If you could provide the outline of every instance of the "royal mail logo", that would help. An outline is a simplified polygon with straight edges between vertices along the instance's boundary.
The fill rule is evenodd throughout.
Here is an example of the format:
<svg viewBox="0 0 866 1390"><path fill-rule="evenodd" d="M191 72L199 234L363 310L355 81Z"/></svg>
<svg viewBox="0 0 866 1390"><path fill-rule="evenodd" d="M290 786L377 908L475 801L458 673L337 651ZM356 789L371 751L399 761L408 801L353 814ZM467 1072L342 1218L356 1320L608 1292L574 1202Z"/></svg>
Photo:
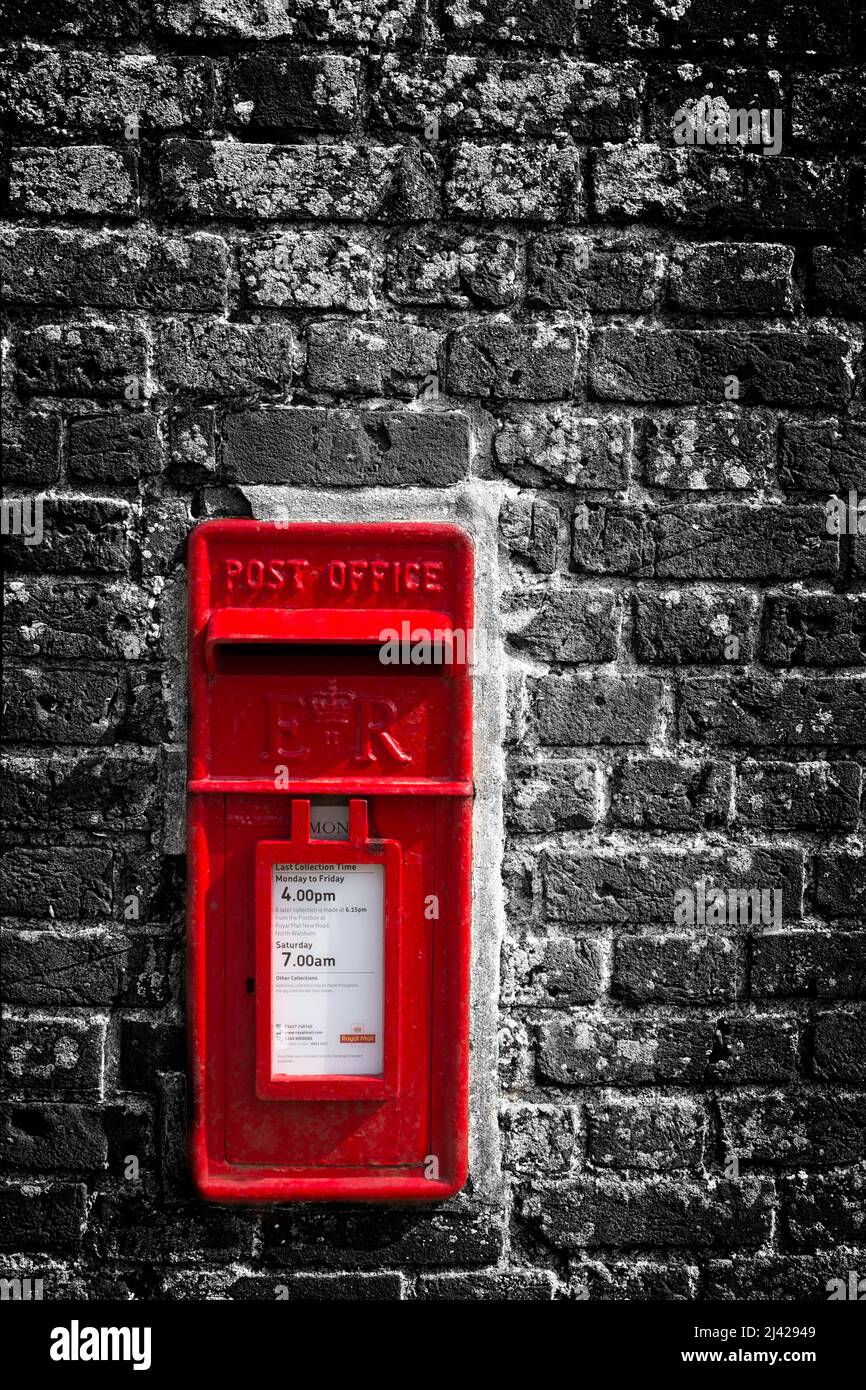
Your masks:
<svg viewBox="0 0 866 1390"><path fill-rule="evenodd" d="M369 1033L354 1032L350 1033L344 1033L340 1034L340 1043L362 1043L366 1044L375 1043L376 1037L376 1033Z"/></svg>
<svg viewBox="0 0 866 1390"><path fill-rule="evenodd" d="M266 745L261 757L278 762L296 762L307 758L316 744L344 753L356 766L385 762L408 764L413 758L401 744L392 730L399 713L395 702L384 697L361 696L339 686L336 678L330 678L322 689L290 699L270 696L266 698Z"/></svg>

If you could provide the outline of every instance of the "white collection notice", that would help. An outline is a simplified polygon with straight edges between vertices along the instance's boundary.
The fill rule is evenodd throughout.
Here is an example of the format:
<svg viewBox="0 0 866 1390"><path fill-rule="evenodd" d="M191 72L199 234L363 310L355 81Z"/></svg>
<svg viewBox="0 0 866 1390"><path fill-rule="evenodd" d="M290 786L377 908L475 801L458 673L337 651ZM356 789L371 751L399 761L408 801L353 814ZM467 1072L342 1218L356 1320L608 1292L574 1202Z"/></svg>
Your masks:
<svg viewBox="0 0 866 1390"><path fill-rule="evenodd" d="M384 866L380 864L278 864L273 864L271 929L272 1073L287 1075L375 1075L383 1072L384 976Z"/></svg>

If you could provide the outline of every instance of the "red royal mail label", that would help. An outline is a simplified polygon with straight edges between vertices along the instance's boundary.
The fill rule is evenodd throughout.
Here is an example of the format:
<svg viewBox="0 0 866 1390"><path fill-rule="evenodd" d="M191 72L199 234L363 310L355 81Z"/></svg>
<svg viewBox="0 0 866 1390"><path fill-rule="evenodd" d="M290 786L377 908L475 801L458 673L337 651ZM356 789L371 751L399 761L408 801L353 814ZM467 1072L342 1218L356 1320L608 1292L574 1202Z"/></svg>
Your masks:
<svg viewBox="0 0 866 1390"><path fill-rule="evenodd" d="M365 1034L359 1033L352 1033L348 1034L340 1034L340 1043L374 1043L376 1040L376 1033Z"/></svg>

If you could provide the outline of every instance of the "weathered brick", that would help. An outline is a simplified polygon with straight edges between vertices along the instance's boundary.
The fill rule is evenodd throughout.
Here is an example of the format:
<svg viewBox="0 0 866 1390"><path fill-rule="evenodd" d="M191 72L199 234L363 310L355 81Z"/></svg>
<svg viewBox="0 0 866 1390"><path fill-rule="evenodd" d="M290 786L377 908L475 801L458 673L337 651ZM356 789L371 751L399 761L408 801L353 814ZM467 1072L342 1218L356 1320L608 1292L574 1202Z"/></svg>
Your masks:
<svg viewBox="0 0 866 1390"><path fill-rule="evenodd" d="M30 215L92 215L135 217L139 204L137 154L132 150L90 145L55 148L41 147L15 147L11 153L9 195L13 211Z"/></svg>
<svg viewBox="0 0 866 1390"><path fill-rule="evenodd" d="M780 453L780 477L783 487L816 491L824 494L834 492L846 495L849 489L866 490L866 428L853 422L830 420L783 420Z"/></svg>
<svg viewBox="0 0 866 1390"><path fill-rule="evenodd" d="M800 930L756 934L752 948L751 991L754 996L802 996L820 998L851 998L866 995L866 932Z"/></svg>
<svg viewBox="0 0 866 1390"><path fill-rule="evenodd" d="M218 309L225 303L228 268L228 249L222 238L205 233L161 236L145 228L130 232L31 228L0 231L0 272L4 297L10 303L74 306L78 304L126 309L157 308L176 310Z"/></svg>
<svg viewBox="0 0 866 1390"><path fill-rule="evenodd" d="M848 362L850 346L841 335L827 331L799 332L795 331L745 332L730 330L691 330L623 327L599 329L592 333L590 355L590 387L597 399L681 404L724 401L727 381L735 377L739 383L739 399L745 404L777 403L803 407L846 403L852 391Z"/></svg>
<svg viewBox="0 0 866 1390"><path fill-rule="evenodd" d="M631 1168L661 1170L696 1168L700 1165L706 1129L706 1116L696 1100L664 1097L653 1099L649 1105L643 1100L621 1099L591 1107L587 1123L589 1157L594 1164L607 1168Z"/></svg>
<svg viewBox="0 0 866 1390"><path fill-rule="evenodd" d="M572 394L576 362L577 338L573 325L565 321L539 321L531 324L490 320L458 327L451 335L448 350L448 389L455 394L505 399L552 400L567 398Z"/></svg>
<svg viewBox="0 0 866 1390"><path fill-rule="evenodd" d="M494 459L510 479L525 485L547 484L616 490L627 485L630 448L630 424L623 416L590 417L575 407L562 405L540 410L512 408L503 416L493 442Z"/></svg>
<svg viewBox="0 0 866 1390"><path fill-rule="evenodd" d="M851 317L862 317L866 311L866 255L860 252L828 247L817 247L813 252L813 278L815 299L821 309Z"/></svg>
<svg viewBox="0 0 866 1390"><path fill-rule="evenodd" d="M539 142L534 145L516 145L503 142L488 145L460 142L454 152L445 186L445 203L449 214L465 217L535 222L563 220L571 222L579 220L582 192L580 160L577 150Z"/></svg>
<svg viewBox="0 0 866 1390"><path fill-rule="evenodd" d="M123 573L129 569L129 538L134 514L129 503L118 499L63 495L42 500L42 538L38 544L29 544L25 535L9 536L6 542L6 564L10 571L81 571L105 573Z"/></svg>
<svg viewBox="0 0 866 1390"><path fill-rule="evenodd" d="M506 788L506 820L514 830L527 833L588 827L597 819L599 807L598 771L595 764L574 760L545 760L542 764L521 760L513 762L509 767Z"/></svg>
<svg viewBox="0 0 866 1390"><path fill-rule="evenodd" d="M303 55L266 50L247 54L232 63L226 82L226 100L231 114L241 126L271 127L339 131L351 130L358 119L360 68L359 60L338 55Z"/></svg>
<svg viewBox="0 0 866 1390"><path fill-rule="evenodd" d="M723 590L693 592L678 590L646 590L639 590L635 598L634 629L637 654L640 661L652 664L720 664L725 660L746 662L754 659L757 633L757 600L752 593Z"/></svg>
<svg viewBox="0 0 866 1390"><path fill-rule="evenodd" d="M344 1210L332 1208L326 1215L301 1207L268 1210L262 1220L263 1260L267 1266L296 1267L344 1268L347 1263L358 1270L380 1270L383 1266L410 1269L489 1266L498 1264L503 1244L502 1222L498 1212L485 1204L459 1205L439 1209L428 1221L419 1223L413 1213L399 1210L375 1211L354 1206Z"/></svg>
<svg viewBox="0 0 866 1390"><path fill-rule="evenodd" d="M831 833L838 829L856 827L859 819L861 773L858 763L837 761L796 763L747 761L740 768L737 779L737 819L747 826L762 826L768 829L798 827L823 829Z"/></svg>
<svg viewBox="0 0 866 1390"><path fill-rule="evenodd" d="M711 828L723 825L728 820L732 789L732 767L723 763L682 758L641 755L617 762L611 773L609 785L610 799L609 818L613 824L638 828L680 830Z"/></svg>
<svg viewBox="0 0 866 1390"><path fill-rule="evenodd" d="M559 547L559 510L554 504L530 496L519 496L515 498L505 498L500 513L500 532L511 554L538 572L548 574L555 572Z"/></svg>
<svg viewBox="0 0 866 1390"><path fill-rule="evenodd" d="M551 920L581 922L662 922L674 924L678 893L690 890L697 904L700 883L722 891L727 895L735 891L747 894L759 889L781 891L784 920L796 919L802 915L803 851L797 848L748 846L695 849L653 845L644 849L565 850L553 849L544 852L541 861L545 915ZM751 911L751 905L744 902L742 911Z"/></svg>
<svg viewBox="0 0 866 1390"><path fill-rule="evenodd" d="M15 416L8 409L5 413L3 432L3 473L5 482L21 482L34 487L54 483L57 479L60 471L61 419L59 415L32 412L22 416Z"/></svg>
<svg viewBox="0 0 866 1390"><path fill-rule="evenodd" d="M128 583L79 581L33 577L25 580L9 580L5 598L6 644L7 654L32 658L37 657L98 660L120 657L132 660L157 653L159 632L157 604L146 592Z"/></svg>
<svg viewBox="0 0 866 1390"><path fill-rule="evenodd" d="M804 1174L785 1180L782 1189L783 1228L786 1239L796 1247L836 1249L841 1243L861 1244L866 1236L866 1186L862 1172L837 1174ZM847 1269L842 1270L840 1261L839 1273L847 1287L848 1281Z"/></svg>
<svg viewBox="0 0 866 1390"><path fill-rule="evenodd" d="M149 1091L154 1089L158 1073L165 1071L182 1071L185 1066L185 1044L184 1029L177 1023L157 1017L123 1017L120 1026L119 1061L122 1083L134 1091Z"/></svg>
<svg viewBox="0 0 866 1390"><path fill-rule="evenodd" d="M160 444L155 416L139 412L123 412L80 417L70 420L68 436L68 468L72 476L89 481L111 483L126 483L159 472L162 464Z"/></svg>
<svg viewBox="0 0 866 1390"><path fill-rule="evenodd" d="M9 702L6 719L6 737L14 742L99 744L110 739L118 718L117 704L120 686L118 675L113 671L81 670L60 668L42 669L15 667L8 670L6 676L6 695Z"/></svg>
<svg viewBox="0 0 866 1390"><path fill-rule="evenodd" d="M44 755L7 754L4 763L4 778L0 793L0 805L4 822L17 830L34 829L64 830L75 828L145 830L155 823L163 809L159 796L162 773L155 751L123 748Z"/></svg>
<svg viewBox="0 0 866 1390"><path fill-rule="evenodd" d="M307 377L311 390L353 394L392 394L409 397L416 395L427 377L436 376L441 335L436 331L413 324L378 321L366 322L312 324L308 332Z"/></svg>
<svg viewBox="0 0 866 1390"><path fill-rule="evenodd" d="M21 390L29 393L138 399L147 396L149 388L150 337L142 320L117 316L108 321L94 318L42 325L20 333L17 346L18 383Z"/></svg>
<svg viewBox="0 0 866 1390"><path fill-rule="evenodd" d="M556 1247L568 1250L589 1247L649 1245L709 1248L722 1241L726 1246L760 1247L768 1238L772 1227L773 1185L752 1179L728 1183L687 1182L679 1178L662 1178L625 1183L612 1177L599 1178L577 1178L564 1183L539 1185L521 1202L522 1219L537 1227L545 1240Z"/></svg>
<svg viewBox="0 0 866 1390"><path fill-rule="evenodd" d="M644 478L648 484L666 489L695 491L714 490L736 491L768 487L772 481L775 461L775 422L763 411L688 411L644 417L641 440Z"/></svg>
<svg viewBox="0 0 866 1390"><path fill-rule="evenodd" d="M425 226L400 232L393 242L388 259L388 296L400 305L430 305L463 308L476 301L490 307L506 307L513 303L521 288L521 244L517 237L490 232L470 235L451 228Z"/></svg>
<svg viewBox="0 0 866 1390"><path fill-rule="evenodd" d="M840 917L858 917L866 911L866 856L857 848L849 850L822 850L816 859L815 874L815 902L822 914L831 918Z"/></svg>
<svg viewBox="0 0 866 1390"><path fill-rule="evenodd" d="M640 218L713 231L833 232L846 220L850 175L843 163L834 159L809 160L796 156L767 157L761 154L710 154L698 149L664 149L649 144L610 146L597 154L592 170L596 212L602 219L631 220Z"/></svg>
<svg viewBox="0 0 866 1390"><path fill-rule="evenodd" d="M5 1016L3 1020L4 1040L4 1055L1 1063L4 1083L12 1093L65 1093L98 1091L101 1085L106 1024L101 1018L79 1014L57 1015L48 1018Z"/></svg>
<svg viewBox="0 0 866 1390"><path fill-rule="evenodd" d="M20 847L6 850L3 855L2 874L5 887L5 912L11 916L33 918L91 918L110 913L112 905L112 854L109 848L76 846L40 849Z"/></svg>
<svg viewBox="0 0 866 1390"><path fill-rule="evenodd" d="M109 1005L119 992L126 942L99 929L70 935L42 929L33 931L3 931L4 972L2 991L4 1002L14 1004L68 1006ZM69 897L65 894L60 906L66 916L70 911ZM65 889L69 882L67 872L64 884Z"/></svg>
<svg viewBox="0 0 866 1390"><path fill-rule="evenodd" d="M0 1225L0 1247L14 1251L73 1251L79 1249L86 1216L87 1191L84 1185L50 1186L40 1182L0 1188L0 1211L2 1218Z"/></svg>
<svg viewBox="0 0 866 1390"><path fill-rule="evenodd" d="M815 506L786 507L694 504L659 513L655 528L655 573L659 578L696 579L800 578L835 574L838 563L837 539L827 535L822 510Z"/></svg>
<svg viewBox="0 0 866 1390"><path fill-rule="evenodd" d="M861 104L863 77L862 67L847 71L800 72L794 75L792 87L792 134L798 139L814 143L838 145L843 141L862 142L863 137Z"/></svg>
<svg viewBox="0 0 866 1390"><path fill-rule="evenodd" d="M815 1021L814 1044L814 1074L818 1077L834 1081L866 1082L866 1009L856 1006L843 1013L837 1008L830 1012L820 1012Z"/></svg>
<svg viewBox="0 0 866 1390"><path fill-rule="evenodd" d="M572 677L550 676L532 682L539 740L547 745L641 744L650 742L658 731L663 687L661 681L643 676L632 677L581 675Z"/></svg>
<svg viewBox="0 0 866 1390"><path fill-rule="evenodd" d="M73 0L69 3L60 3L56 0L34 0L24 11L12 0L1 0L0 17L4 31L16 34L77 35L100 38L138 35L140 28L140 0L94 0Z"/></svg>
<svg viewBox="0 0 866 1390"><path fill-rule="evenodd" d="M613 660L617 655L622 614L619 598L613 591L584 589L560 590L537 596L524 594L520 596L519 605L513 613L506 612L504 625L510 644L542 660L563 663L603 662Z"/></svg>
<svg viewBox="0 0 866 1390"><path fill-rule="evenodd" d="M298 307L320 309L338 309L359 312L373 308L383 273L381 254L368 239L351 232L299 228L241 246L240 266L246 297L252 304L271 307Z"/></svg>
<svg viewBox="0 0 866 1390"><path fill-rule="evenodd" d="M776 1166L804 1163L826 1165L856 1161L861 1149L860 1133L866 1118L866 1097L836 1090L832 1092L804 1092L801 1088L796 1092L784 1091L761 1094L721 1095L719 1102L723 1140L728 1150L740 1160Z"/></svg>
<svg viewBox="0 0 866 1390"><path fill-rule="evenodd" d="M282 322L250 324L211 319L180 320L171 318L161 325L156 349L155 373L162 389L217 396L277 391L290 385L295 365L295 344L290 327Z"/></svg>
<svg viewBox="0 0 866 1390"><path fill-rule="evenodd" d="M173 210L191 215L257 219L302 217L387 221L393 217L418 218L437 215L438 190L430 153L407 146L301 145L248 144L225 141L207 142L167 140L160 166L163 197Z"/></svg>
<svg viewBox="0 0 866 1390"><path fill-rule="evenodd" d="M108 1155L108 1144L102 1111L98 1107L75 1103L6 1103L0 1109L0 1163L6 1166L47 1171L94 1169L104 1168Z"/></svg>
<svg viewBox="0 0 866 1390"><path fill-rule="evenodd" d="M362 484L447 486L468 474L470 442L468 417L459 411L372 411L326 410L299 406L286 409L236 413L227 417L223 429L223 456L227 476L242 482L326 483L332 486L357 486Z"/></svg>
<svg viewBox="0 0 866 1390"><path fill-rule="evenodd" d="M423 1301L437 1300L458 1301L551 1301L554 1297L554 1281L551 1272L517 1268L491 1273L452 1273L422 1276L416 1287L415 1297Z"/></svg>
<svg viewBox="0 0 866 1390"><path fill-rule="evenodd" d="M620 936L615 943L611 989L613 994L631 1004L654 1002L685 1004L691 1002L712 1003L737 999L743 984L743 962L741 953L733 941L720 935L703 939L686 936L665 935Z"/></svg>
<svg viewBox="0 0 866 1390"><path fill-rule="evenodd" d="M508 1170L518 1173L531 1173L540 1169L553 1174L568 1171L578 1143L578 1119L576 1111L571 1107L557 1107L545 1105L513 1105L504 1106L500 1119L503 1144L503 1162Z"/></svg>
<svg viewBox="0 0 866 1390"><path fill-rule="evenodd" d="M591 505L581 502L575 507L572 517L572 561L577 572L596 574L651 574L653 569L654 547L651 514L631 506L611 505Z"/></svg>
<svg viewBox="0 0 866 1390"><path fill-rule="evenodd" d="M855 745L862 740L862 714L866 685L862 679L818 678L809 680L797 678L738 677L727 681L709 677L684 680L680 694L679 725L681 738L697 738L714 744L783 746L822 745L829 747Z"/></svg>
<svg viewBox="0 0 866 1390"><path fill-rule="evenodd" d="M662 253L638 237L593 237L573 231L549 233L533 238L529 249L527 273L529 299L552 309L599 313L622 312L647 312L657 306L666 262Z"/></svg>
<svg viewBox="0 0 866 1390"><path fill-rule="evenodd" d="M210 59L187 56L176 58L161 54L88 51L32 45L0 52L0 115L11 128L81 129L137 139L136 127L129 118L137 117L139 133L187 126L202 127L210 124L213 117L213 66ZM111 5L112 13L120 13L123 7Z"/></svg>
<svg viewBox="0 0 866 1390"><path fill-rule="evenodd" d="M765 602L762 655L771 666L857 666L866 664L866 594L769 594Z"/></svg>
<svg viewBox="0 0 866 1390"><path fill-rule="evenodd" d="M254 6L238 3L227 5L209 0L155 0L154 13L159 28L173 34L191 38L227 38L268 40L288 37L299 42L323 42L341 40L384 46L417 40L423 10L418 0L366 0L362 10L351 0L303 0L289 7L281 0L262 0Z"/></svg>
<svg viewBox="0 0 866 1390"><path fill-rule="evenodd" d="M536 136L567 134L578 140L622 141L638 134L642 72L635 63L600 65L564 57L552 62L507 62L452 54L446 57L423 58L410 63L402 56L385 56L372 99L373 114L380 127L422 133L431 115L437 117L441 135L473 136L479 133Z"/></svg>
<svg viewBox="0 0 866 1390"><path fill-rule="evenodd" d="M505 944L503 955L504 997L506 1002L535 1005L591 1003L601 995L604 987L604 964L601 943L594 938L560 937L532 938L525 942Z"/></svg>
<svg viewBox="0 0 866 1390"><path fill-rule="evenodd" d="M649 134L661 144L672 144L682 120L681 112L702 113L708 126L725 120L728 110L766 110L772 112L785 106L781 75L777 71L763 67L736 67L716 61L659 65L651 70L649 81ZM723 140L714 145L715 134L706 142L710 156ZM727 133L723 124L720 133L724 137ZM787 135L783 118L782 136Z"/></svg>
<svg viewBox="0 0 866 1390"><path fill-rule="evenodd" d="M795 304L792 276L794 248L781 245L719 242L694 245L679 244L672 254L667 296L670 307L684 313L733 314L747 316L772 316L793 311Z"/></svg>

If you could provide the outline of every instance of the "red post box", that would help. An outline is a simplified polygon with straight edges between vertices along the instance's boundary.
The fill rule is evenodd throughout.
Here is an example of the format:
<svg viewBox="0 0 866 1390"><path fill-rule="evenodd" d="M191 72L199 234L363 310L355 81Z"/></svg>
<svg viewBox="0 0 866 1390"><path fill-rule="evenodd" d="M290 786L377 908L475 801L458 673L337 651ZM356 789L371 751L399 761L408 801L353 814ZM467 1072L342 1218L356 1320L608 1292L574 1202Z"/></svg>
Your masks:
<svg viewBox="0 0 866 1390"><path fill-rule="evenodd" d="M227 520L197 526L190 543L189 1015L192 1092L191 1162L200 1194L217 1201L351 1200L432 1201L458 1192L467 1175L472 726L471 713L472 545L461 529L443 524L291 524Z"/></svg>

